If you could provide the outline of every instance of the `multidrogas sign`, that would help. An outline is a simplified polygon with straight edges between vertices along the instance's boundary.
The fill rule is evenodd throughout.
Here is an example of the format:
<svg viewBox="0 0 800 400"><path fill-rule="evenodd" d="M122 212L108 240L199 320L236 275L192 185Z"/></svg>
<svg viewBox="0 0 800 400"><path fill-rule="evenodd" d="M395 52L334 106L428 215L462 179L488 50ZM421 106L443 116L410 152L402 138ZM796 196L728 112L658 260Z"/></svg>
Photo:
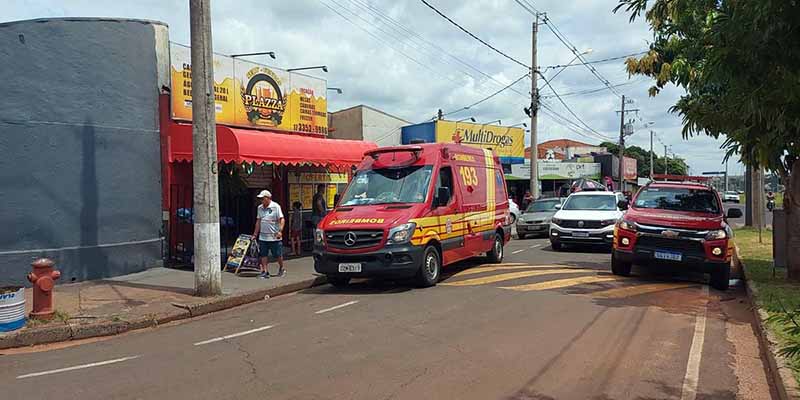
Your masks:
<svg viewBox="0 0 800 400"><path fill-rule="evenodd" d="M464 143L484 145L494 146L498 148L502 148L513 145L514 139L509 135L496 133L492 128L475 130L468 128L457 128L455 134L454 141Z"/></svg>

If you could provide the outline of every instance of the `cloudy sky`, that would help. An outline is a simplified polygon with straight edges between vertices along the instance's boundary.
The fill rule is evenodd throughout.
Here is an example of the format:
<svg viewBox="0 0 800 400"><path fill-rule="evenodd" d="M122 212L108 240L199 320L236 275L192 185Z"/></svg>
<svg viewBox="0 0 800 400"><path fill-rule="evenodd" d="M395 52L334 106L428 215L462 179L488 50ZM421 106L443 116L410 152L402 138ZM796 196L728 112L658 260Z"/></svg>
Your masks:
<svg viewBox="0 0 800 400"><path fill-rule="evenodd" d="M438 109L456 111L485 98L526 74L526 68L486 47L443 19L419 0L212 0L212 20L214 51L225 54L275 50L278 59L257 58L253 60L284 68L325 64L330 72L322 75L330 86L343 88L343 94L329 93L329 112L359 104L367 104L416 123L431 119ZM539 121L539 141L567 138L593 143L618 136L620 97L611 91L582 64L563 69L551 83L569 108L565 108L540 79L539 85L545 106ZM627 76L622 60L593 64L601 77L616 86L616 91L635 100L628 107L642 110L628 116L634 120L635 133L627 143L649 148L649 128L643 126L650 121L656 134L656 151L663 154L662 141L690 164L692 173L723 169L720 142L706 137L680 138L681 118L667 111L683 91L671 87L654 98L647 97L648 79ZM611 13L615 0L527 0L528 4L547 14L551 25L581 52L591 49L586 61L600 60L645 51L651 35L643 22L629 24L627 15ZM133 0L121 2L90 0L9 0L5 1L0 22L47 17L80 16L131 17L164 21L170 26L170 41L189 44L188 0ZM531 14L514 0L427 0L430 4L491 45L525 65L531 65ZM448 119L473 117L482 122L500 119L505 126L528 121L522 109L529 103L530 80L524 77L517 84L471 109L454 112ZM537 63L542 67L569 63L575 57L547 26L540 26ZM743 167L731 161L730 172L739 173ZM559 69L542 69L549 80Z"/></svg>

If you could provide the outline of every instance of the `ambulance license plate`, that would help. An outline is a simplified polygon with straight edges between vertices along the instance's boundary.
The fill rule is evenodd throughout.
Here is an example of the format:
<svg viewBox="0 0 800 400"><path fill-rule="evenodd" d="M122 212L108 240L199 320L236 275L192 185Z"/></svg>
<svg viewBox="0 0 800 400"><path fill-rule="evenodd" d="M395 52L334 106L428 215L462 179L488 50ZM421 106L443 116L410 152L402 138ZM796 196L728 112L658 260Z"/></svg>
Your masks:
<svg viewBox="0 0 800 400"><path fill-rule="evenodd" d="M657 259L667 260L674 261L681 261L682 259L682 254L678 252L662 251L655 251L653 256Z"/></svg>
<svg viewBox="0 0 800 400"><path fill-rule="evenodd" d="M343 273L347 273L360 272L362 271L362 267L361 263L340 263L338 267L338 272Z"/></svg>

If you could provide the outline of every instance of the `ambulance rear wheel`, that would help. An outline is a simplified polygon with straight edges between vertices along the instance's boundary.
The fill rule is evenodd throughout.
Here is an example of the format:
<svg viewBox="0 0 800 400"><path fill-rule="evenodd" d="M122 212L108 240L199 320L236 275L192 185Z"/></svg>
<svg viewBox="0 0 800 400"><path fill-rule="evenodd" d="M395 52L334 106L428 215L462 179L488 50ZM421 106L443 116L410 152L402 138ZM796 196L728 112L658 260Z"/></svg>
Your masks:
<svg viewBox="0 0 800 400"><path fill-rule="evenodd" d="M349 282L350 282L351 278L347 276L334 276L331 275L327 276L327 281L332 285L335 287L344 287L348 286Z"/></svg>
<svg viewBox="0 0 800 400"><path fill-rule="evenodd" d="M430 287L436 285L440 278L441 264L441 259L438 250L433 246L429 246L425 248L423 261L417 274L417 282L420 287Z"/></svg>
<svg viewBox="0 0 800 400"><path fill-rule="evenodd" d="M496 234L495 237L492 249L487 253L488 258L490 263L501 263L503 258L504 251L503 250L503 238L498 234Z"/></svg>

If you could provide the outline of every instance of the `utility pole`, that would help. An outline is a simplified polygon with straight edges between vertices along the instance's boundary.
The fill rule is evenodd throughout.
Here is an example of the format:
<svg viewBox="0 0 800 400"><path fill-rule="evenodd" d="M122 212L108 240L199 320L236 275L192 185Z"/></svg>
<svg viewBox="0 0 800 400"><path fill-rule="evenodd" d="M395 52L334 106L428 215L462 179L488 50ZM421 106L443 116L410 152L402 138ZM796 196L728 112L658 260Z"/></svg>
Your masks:
<svg viewBox="0 0 800 400"><path fill-rule="evenodd" d="M729 190L728 183L729 182L728 177L728 160L726 160L725 165L724 185L724 189L726 193Z"/></svg>
<svg viewBox="0 0 800 400"><path fill-rule="evenodd" d="M667 175L668 173L668 158L667 149L667 145L664 145L664 151L665 157L664 155L665 167L664 174Z"/></svg>
<svg viewBox="0 0 800 400"><path fill-rule="evenodd" d="M654 171L654 155L653 142L654 134L653 130L650 130L650 177L651 181L653 179Z"/></svg>
<svg viewBox="0 0 800 400"><path fill-rule="evenodd" d="M625 95L622 95L621 109L620 116L620 123L619 164L619 171L620 191L623 192L625 191L624 178L624 153L625 141L624 136L625 102Z"/></svg>
<svg viewBox="0 0 800 400"><path fill-rule="evenodd" d="M530 130L531 134L530 171L530 191L534 199L539 198L538 177L538 150L537 123L539 103L537 81L538 74L537 59L537 39L539 15L537 11L532 27L532 52L531 75L531 82Z"/></svg>
<svg viewBox="0 0 800 400"><path fill-rule="evenodd" d="M194 254L195 288L196 296L213 296L222 294L220 248L220 234L218 200L218 168L215 117L215 106L212 45L210 0L190 0L190 16L192 103L193 161Z"/></svg>

